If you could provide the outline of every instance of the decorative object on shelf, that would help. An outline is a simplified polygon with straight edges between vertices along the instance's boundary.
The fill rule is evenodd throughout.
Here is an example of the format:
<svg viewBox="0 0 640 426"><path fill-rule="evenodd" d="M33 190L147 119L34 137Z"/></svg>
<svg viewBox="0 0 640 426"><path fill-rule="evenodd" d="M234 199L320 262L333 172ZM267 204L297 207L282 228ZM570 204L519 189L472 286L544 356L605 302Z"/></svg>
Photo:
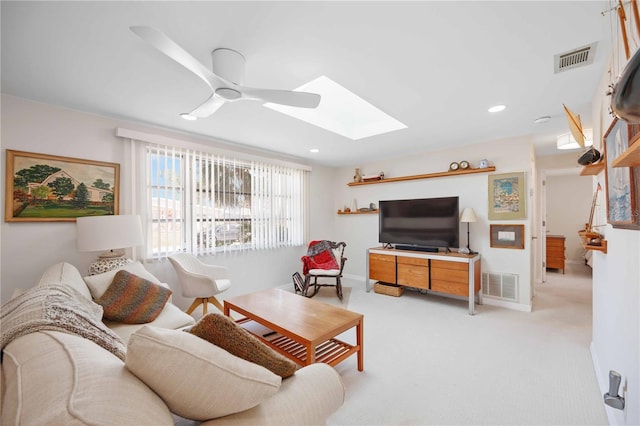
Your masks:
<svg viewBox="0 0 640 426"><path fill-rule="evenodd" d="M564 109L567 117L570 133L573 137L578 146L584 148L585 146L585 134L583 130L580 115L575 114L571 111L563 104ZM565 144L562 144L558 139L557 145L558 149L564 149L560 147ZM569 138L567 134L567 142L569 142Z"/></svg>
<svg viewBox="0 0 640 426"><path fill-rule="evenodd" d="M595 163L600 160L601 156L600 152L592 146L591 148L590 148L581 155L578 160L578 164L585 166L591 164Z"/></svg>
<svg viewBox="0 0 640 426"><path fill-rule="evenodd" d="M611 109L617 118L621 119L629 123L640 123L640 48L628 62L619 79L613 87L611 95Z"/></svg>
<svg viewBox="0 0 640 426"><path fill-rule="evenodd" d="M352 210L348 207L345 207L344 212L346 213L350 213L351 211Z"/></svg>
<svg viewBox="0 0 640 426"><path fill-rule="evenodd" d="M606 164L605 171L607 202L607 220L614 228L640 229L640 215L637 208L636 200L640 195L635 180L640 180L640 172L636 168L622 167L612 167L612 162L628 148L629 133L628 124L624 121L615 118L604 135Z"/></svg>
<svg viewBox="0 0 640 426"><path fill-rule="evenodd" d="M449 166L449 171L457 171L460 167L459 163L457 162L451 162Z"/></svg>
<svg viewBox="0 0 640 426"><path fill-rule="evenodd" d="M526 197L525 186L525 173L523 172L503 174L490 175L488 181L488 218L491 220L513 220L526 218L526 210L525 201Z"/></svg>
<svg viewBox="0 0 640 426"><path fill-rule="evenodd" d="M355 169L354 182L362 182L362 176L360 167Z"/></svg>
<svg viewBox="0 0 640 426"><path fill-rule="evenodd" d="M486 159L481 159L479 163L479 167L480 169L484 169L489 167L489 161Z"/></svg>
<svg viewBox="0 0 640 426"><path fill-rule="evenodd" d="M361 181L366 182L377 181L382 179L383 178L379 175L366 175L368 176L363 176Z"/></svg>
<svg viewBox="0 0 640 426"><path fill-rule="evenodd" d="M110 215L106 216L79 217L76 224L77 242L77 249L82 252L102 251L98 260L90 265L89 275L102 273L130 263L130 259L125 259L125 249L139 246L144 243L140 217L136 215Z"/></svg>
<svg viewBox="0 0 640 426"><path fill-rule="evenodd" d="M495 248L524 249L524 225L491 224L490 227L490 247Z"/></svg>
<svg viewBox="0 0 640 426"><path fill-rule="evenodd" d="M385 175L383 171L381 171L379 175L381 180L384 179Z"/></svg>
<svg viewBox="0 0 640 426"><path fill-rule="evenodd" d="M119 213L119 164L19 151L6 149L5 212L5 222L41 222L64 221L73 222L78 217L98 215L113 215Z"/></svg>
<svg viewBox="0 0 640 426"><path fill-rule="evenodd" d="M469 223L477 222L477 218L474 211L472 207L468 207L463 210L460 219L460 223L467 223L467 244L466 248L460 250L461 253L468 254L474 254L477 253L470 249L469 242L470 241L469 234L470 236L469 227Z"/></svg>
<svg viewBox="0 0 640 426"><path fill-rule="evenodd" d="M468 161L464 160L459 163L459 165L460 169L465 170L470 168L470 163Z"/></svg>
<svg viewBox="0 0 640 426"><path fill-rule="evenodd" d="M371 202L373 203L370 203L369 207L370 211L371 209L372 211L377 209L377 208L375 204L376 203Z"/></svg>

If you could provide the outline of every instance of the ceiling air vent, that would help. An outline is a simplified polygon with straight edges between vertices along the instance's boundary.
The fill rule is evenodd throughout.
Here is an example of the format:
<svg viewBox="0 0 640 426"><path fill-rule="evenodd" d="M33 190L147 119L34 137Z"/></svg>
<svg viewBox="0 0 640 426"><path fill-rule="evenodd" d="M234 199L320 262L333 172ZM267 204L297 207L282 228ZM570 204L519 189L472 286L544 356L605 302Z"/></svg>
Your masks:
<svg viewBox="0 0 640 426"><path fill-rule="evenodd" d="M554 73L557 73L584 66L590 65L594 60L597 41L588 45L570 51L558 54L554 56Z"/></svg>

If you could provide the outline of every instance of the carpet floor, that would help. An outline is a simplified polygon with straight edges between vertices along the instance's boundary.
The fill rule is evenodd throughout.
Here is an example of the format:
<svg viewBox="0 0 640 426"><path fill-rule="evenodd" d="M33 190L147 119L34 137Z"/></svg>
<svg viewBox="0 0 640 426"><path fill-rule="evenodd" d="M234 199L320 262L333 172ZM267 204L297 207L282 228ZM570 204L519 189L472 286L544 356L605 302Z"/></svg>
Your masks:
<svg viewBox="0 0 640 426"><path fill-rule="evenodd" d="M364 372L357 372L355 356L335 367L343 378L347 391L345 403L328 421L330 425L606 425L607 421L589 350L591 338L591 280L589 267L582 265L569 265L566 274L548 271L546 283L537 286L533 312L522 312L486 305L478 306L475 317L468 315L467 301L407 291L399 298L365 291L363 282L345 279L345 288L351 288L347 309L365 314ZM339 337L350 342L355 341L354 333L347 332Z"/></svg>

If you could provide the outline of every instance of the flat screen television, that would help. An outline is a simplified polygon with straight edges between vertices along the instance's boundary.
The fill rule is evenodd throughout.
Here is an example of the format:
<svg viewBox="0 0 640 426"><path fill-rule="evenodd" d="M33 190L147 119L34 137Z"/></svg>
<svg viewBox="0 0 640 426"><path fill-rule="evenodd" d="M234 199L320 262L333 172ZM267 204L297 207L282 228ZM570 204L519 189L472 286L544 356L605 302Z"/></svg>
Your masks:
<svg viewBox="0 0 640 426"><path fill-rule="evenodd" d="M379 201L379 242L385 244L395 244L396 248L413 249L419 249L459 247L459 197L449 197Z"/></svg>

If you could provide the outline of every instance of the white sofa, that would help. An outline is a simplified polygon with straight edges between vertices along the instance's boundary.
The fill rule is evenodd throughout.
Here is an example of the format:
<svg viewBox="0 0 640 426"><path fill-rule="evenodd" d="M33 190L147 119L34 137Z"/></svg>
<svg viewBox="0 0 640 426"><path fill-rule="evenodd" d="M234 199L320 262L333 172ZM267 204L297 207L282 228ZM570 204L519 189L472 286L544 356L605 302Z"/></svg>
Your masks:
<svg viewBox="0 0 640 426"><path fill-rule="evenodd" d="M250 363L190 334L178 330L194 323L193 319L169 302L154 322L138 325L108 323L109 328L117 333L124 343L137 344L136 350L127 351L126 362L93 341L73 333L50 330L40 330L19 336L3 347L1 377L1 424L6 425L82 424L145 425L201 424L206 425L226 424L293 425L325 424L327 419L344 402L344 388L341 378L333 368L322 363L301 368L291 377L282 379L259 365ZM192 421L186 415L177 416L169 407L188 407L194 403L188 393L167 396L167 389L159 390L150 379L146 383L131 371L146 379L154 374L140 374L140 368L154 368L152 360L147 364L141 348L147 343L156 344L155 337L164 335L197 344L206 356L198 355L200 361L207 357L212 366L201 373L188 370L193 367L191 362L182 362L178 365L158 365L166 372L157 374L167 380L176 380L176 389L186 389L180 380L186 377L202 378L201 383L189 383L189 388L197 389L200 405L238 406L237 395L222 380L206 380L210 371L227 369L229 365L242 370L232 380L244 379L253 371L266 378L258 387L268 384L273 390L259 401L246 409L216 418L202 418ZM91 299L90 289L75 267L67 263L60 263L47 268L38 286L69 286L85 297ZM166 357L167 363L176 362L172 357ZM192 355L182 347L184 355Z"/></svg>

